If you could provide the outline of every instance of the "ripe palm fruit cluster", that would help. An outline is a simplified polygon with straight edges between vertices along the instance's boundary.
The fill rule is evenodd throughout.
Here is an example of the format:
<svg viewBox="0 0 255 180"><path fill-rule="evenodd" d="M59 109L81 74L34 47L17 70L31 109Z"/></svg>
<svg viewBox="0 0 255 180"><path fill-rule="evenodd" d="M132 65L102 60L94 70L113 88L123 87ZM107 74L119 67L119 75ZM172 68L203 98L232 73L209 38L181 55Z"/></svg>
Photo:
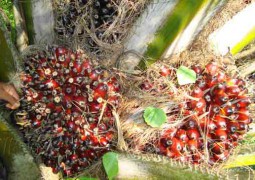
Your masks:
<svg viewBox="0 0 255 180"><path fill-rule="evenodd" d="M116 78L112 76L109 71L100 67L94 67L82 52L78 51L75 52L63 47L54 47L47 54L44 52L29 56L25 61L25 71L21 78L24 85L22 89L24 97L21 103L21 111L16 114L20 115L22 111L25 116L22 129L26 140L35 153L41 156L46 165L52 167L54 173L61 171L66 175L72 175L87 167L93 162L99 158L114 145L113 141L115 129L114 126L114 118L112 110L118 107L119 99L120 86Z"/></svg>
<svg viewBox="0 0 255 180"><path fill-rule="evenodd" d="M188 161L197 164L204 162L211 164L223 161L230 155L232 149L238 145L238 142L249 129L249 125L252 121L248 108L251 101L247 94L247 90L245 86L245 82L241 79L229 77L215 62L207 64L204 70L199 66L192 66L197 75L197 80L190 95L192 97L186 100L180 107L178 113L185 117L178 127L167 129L165 129L156 145L157 147L157 152L166 156L183 161ZM171 71L163 68L165 70L160 72L161 76L169 76ZM152 89L151 85L149 89Z"/></svg>

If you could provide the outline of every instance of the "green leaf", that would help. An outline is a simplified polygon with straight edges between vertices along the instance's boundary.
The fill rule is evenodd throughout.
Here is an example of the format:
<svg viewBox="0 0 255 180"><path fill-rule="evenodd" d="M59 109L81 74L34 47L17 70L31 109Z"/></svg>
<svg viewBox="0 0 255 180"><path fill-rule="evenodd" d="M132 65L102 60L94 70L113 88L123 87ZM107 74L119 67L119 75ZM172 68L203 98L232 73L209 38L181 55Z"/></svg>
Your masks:
<svg viewBox="0 0 255 180"><path fill-rule="evenodd" d="M196 82L196 75L195 71L192 70L184 66L180 66L178 70L177 71L177 77L179 85L184 85L194 83Z"/></svg>
<svg viewBox="0 0 255 180"><path fill-rule="evenodd" d="M143 116L146 123L152 127L159 127L166 122L167 117L165 113L162 109L158 108L151 107L147 107L144 112Z"/></svg>
<svg viewBox="0 0 255 180"><path fill-rule="evenodd" d="M253 153L254 154L239 155L232 161L229 162L223 167L227 169L231 168L242 167L255 165L255 154Z"/></svg>
<svg viewBox="0 0 255 180"><path fill-rule="evenodd" d="M103 165L107 175L109 179L110 180L111 180L117 175L119 170L118 163L118 154L117 154L113 152L110 152L106 153L103 157Z"/></svg>

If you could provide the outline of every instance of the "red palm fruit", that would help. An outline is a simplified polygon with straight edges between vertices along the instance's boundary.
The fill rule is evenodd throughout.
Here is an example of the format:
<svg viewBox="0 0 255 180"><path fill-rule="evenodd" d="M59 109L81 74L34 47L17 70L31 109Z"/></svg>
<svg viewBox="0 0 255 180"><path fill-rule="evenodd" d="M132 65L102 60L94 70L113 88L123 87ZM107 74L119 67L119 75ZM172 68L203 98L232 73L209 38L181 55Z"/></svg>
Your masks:
<svg viewBox="0 0 255 180"><path fill-rule="evenodd" d="M39 128L41 125L41 120L37 119L36 119L32 120L32 121L31 125L32 123L32 127L37 128Z"/></svg>
<svg viewBox="0 0 255 180"><path fill-rule="evenodd" d="M212 103L209 107L207 107L208 112L209 110L209 116L211 117L216 116L214 115L220 113L221 108L219 107L221 106L215 103Z"/></svg>
<svg viewBox="0 0 255 180"><path fill-rule="evenodd" d="M204 96L204 98L207 104L210 104L212 101L212 97L208 91Z"/></svg>
<svg viewBox="0 0 255 180"><path fill-rule="evenodd" d="M213 101L217 104L220 105L224 104L229 101L229 96L225 93L220 94L222 95L217 95L213 97Z"/></svg>
<svg viewBox="0 0 255 180"><path fill-rule="evenodd" d="M220 83L225 81L226 80L226 76L224 72L220 71L219 71L216 76L218 82Z"/></svg>
<svg viewBox="0 0 255 180"><path fill-rule="evenodd" d="M97 158L97 156L96 152L92 149L89 149L85 151L86 155L86 156L89 160L93 160Z"/></svg>
<svg viewBox="0 0 255 180"><path fill-rule="evenodd" d="M63 89L62 89L64 94L70 95L74 95L76 93L77 89L75 85L71 84L67 85L64 85Z"/></svg>
<svg viewBox="0 0 255 180"><path fill-rule="evenodd" d="M207 89L207 87L206 80L203 78L205 77L197 79L196 83L196 87L197 86L203 91Z"/></svg>
<svg viewBox="0 0 255 180"><path fill-rule="evenodd" d="M225 151L221 154L213 154L213 158L217 161L223 161L227 159L229 155L229 151L227 150Z"/></svg>
<svg viewBox="0 0 255 180"><path fill-rule="evenodd" d="M199 98L198 101L194 100L191 100L190 104L190 108L191 108L197 111L203 111L204 110L206 106L206 102L205 102L204 98Z"/></svg>
<svg viewBox="0 0 255 180"><path fill-rule="evenodd" d="M73 62L73 67L71 68L73 73L70 74L74 75L71 77L75 77L74 76L81 73L82 69L82 62L79 60L77 60Z"/></svg>
<svg viewBox="0 0 255 180"><path fill-rule="evenodd" d="M61 56L66 55L68 53L68 49L67 49L63 47L57 47L55 50L55 54L57 58Z"/></svg>
<svg viewBox="0 0 255 180"><path fill-rule="evenodd" d="M173 144L173 139L175 138L164 137L166 138L161 138L160 141L160 143L163 147L168 148L172 146Z"/></svg>
<svg viewBox="0 0 255 180"><path fill-rule="evenodd" d="M169 67L163 66L160 68L160 75L165 77L166 76L170 75L171 73L171 71Z"/></svg>
<svg viewBox="0 0 255 180"><path fill-rule="evenodd" d="M68 109L72 108L73 104L72 106L72 96L67 94L65 94L62 100L62 105L65 106L63 107Z"/></svg>
<svg viewBox="0 0 255 180"><path fill-rule="evenodd" d="M67 129L71 131L74 130L75 126L75 123L72 121L67 121L66 124Z"/></svg>
<svg viewBox="0 0 255 180"><path fill-rule="evenodd" d="M227 86L226 92L229 96L230 98L234 98L238 96L241 91L239 87L237 86L229 86L228 88Z"/></svg>
<svg viewBox="0 0 255 180"><path fill-rule="evenodd" d="M47 77L45 75L44 69L40 68L41 69L37 69L36 72L38 76L39 77L35 76L34 77L39 80L43 80Z"/></svg>
<svg viewBox="0 0 255 180"><path fill-rule="evenodd" d="M89 79L92 81L97 81L99 78L100 73L99 75L95 69L93 70L90 72L89 72L88 76L89 74Z"/></svg>
<svg viewBox="0 0 255 180"><path fill-rule="evenodd" d="M227 87L234 86L238 85L239 80L234 78L227 78L226 81L226 85Z"/></svg>
<svg viewBox="0 0 255 180"><path fill-rule="evenodd" d="M89 112L92 113L97 113L101 112L101 110L103 106L103 104L101 103L96 102L92 102L88 104L89 108Z"/></svg>
<svg viewBox="0 0 255 180"><path fill-rule="evenodd" d="M94 92L93 91L93 96L94 100L98 100L96 99L101 98L105 99L108 92L108 87L107 85L103 83L99 83L98 85L92 87L92 89Z"/></svg>
<svg viewBox="0 0 255 180"><path fill-rule="evenodd" d="M187 135L189 139L196 139L197 140L200 136L200 134L198 130L196 129L188 129L187 131Z"/></svg>
<svg viewBox="0 0 255 180"><path fill-rule="evenodd" d="M171 144L170 149L174 152L182 152L184 147L184 143L178 139L176 138L172 138L172 146Z"/></svg>
<svg viewBox="0 0 255 180"><path fill-rule="evenodd" d="M241 122L239 122L239 129L238 130L239 134L243 134L249 130L249 125L245 123ZM241 131L241 132L240 133L240 131Z"/></svg>
<svg viewBox="0 0 255 180"><path fill-rule="evenodd" d="M244 95L241 95L236 98L238 99L240 100L236 103L236 105L239 109L240 108L244 108L248 107L251 103L251 102L250 98Z"/></svg>
<svg viewBox="0 0 255 180"><path fill-rule="evenodd" d="M217 128L217 129L221 129L226 130L227 125L226 121L227 120L219 115L217 115L213 118L213 122L214 121Z"/></svg>
<svg viewBox="0 0 255 180"><path fill-rule="evenodd" d="M87 97L86 97L82 95L78 95L80 96L76 96L73 98L73 102L74 102L80 107L85 108L87 104Z"/></svg>
<svg viewBox="0 0 255 180"><path fill-rule="evenodd" d="M107 140L107 141L111 141L112 140L114 136L114 132L112 131L107 131L105 135L105 136Z"/></svg>
<svg viewBox="0 0 255 180"><path fill-rule="evenodd" d="M227 134L226 130L218 129L216 129L213 135L213 138L217 140L220 140L224 142L227 140Z"/></svg>
<svg viewBox="0 0 255 180"><path fill-rule="evenodd" d="M177 138L183 142L187 142L188 141L188 137L185 130L183 129L178 129L175 136Z"/></svg>
<svg viewBox="0 0 255 180"><path fill-rule="evenodd" d="M187 121L184 126L185 126L186 129L193 129L197 128L197 124L196 117L190 117Z"/></svg>
<svg viewBox="0 0 255 180"><path fill-rule="evenodd" d="M199 113L197 114L203 114L205 112L206 106L206 102L202 97L201 100L200 98L198 102L197 100L196 107L193 109L197 112Z"/></svg>
<svg viewBox="0 0 255 180"><path fill-rule="evenodd" d="M202 98L204 94L202 90L200 89L202 88L196 87L195 87L192 92L191 95L193 97L198 98Z"/></svg>
<svg viewBox="0 0 255 180"><path fill-rule="evenodd" d="M210 150L212 150L210 151L216 154L222 154L226 149L226 143L224 142L213 142L215 143L211 144Z"/></svg>
<svg viewBox="0 0 255 180"><path fill-rule="evenodd" d="M247 124L251 123L251 118L249 116L249 111L245 109L241 108L241 110L240 108L237 116L237 120L238 122L242 122Z"/></svg>
<svg viewBox="0 0 255 180"><path fill-rule="evenodd" d="M113 92L119 92L120 90L120 84L119 84L117 79L114 77L112 77L107 83L108 89L110 93Z"/></svg>
<svg viewBox="0 0 255 180"><path fill-rule="evenodd" d="M91 135L89 138L90 145L95 146L99 145L99 140L97 136Z"/></svg>
<svg viewBox="0 0 255 180"><path fill-rule="evenodd" d="M32 82L33 79L31 75L27 74L21 74L20 77L21 81L25 83L26 84L27 84L31 82Z"/></svg>
<svg viewBox="0 0 255 180"><path fill-rule="evenodd" d="M57 62L60 66L60 67L64 68L68 68L71 61L70 53L68 53L64 55L58 57L58 62Z"/></svg>
<svg viewBox="0 0 255 180"><path fill-rule="evenodd" d="M248 124L247 125L252 123L253 121L253 119L251 118L246 118L248 119L244 119L240 120L242 119L238 119L236 120L240 123Z"/></svg>
<svg viewBox="0 0 255 180"><path fill-rule="evenodd" d="M194 152L198 149L198 141L195 139L190 139L187 143L187 147L189 151Z"/></svg>
<svg viewBox="0 0 255 180"><path fill-rule="evenodd" d="M140 86L141 89L147 91L152 89L153 85L152 83L151 83L147 80L145 80Z"/></svg>
<svg viewBox="0 0 255 180"><path fill-rule="evenodd" d="M238 141L240 138L241 137L240 134L239 134L236 132L237 133L229 134L229 140L232 142Z"/></svg>
<svg viewBox="0 0 255 180"><path fill-rule="evenodd" d="M45 84L47 88L52 90L55 89L59 88L59 83L58 85L57 81L53 80L47 80L44 82L42 83Z"/></svg>
<svg viewBox="0 0 255 180"><path fill-rule="evenodd" d="M206 83L206 87L208 88L211 88L219 83L218 82L218 81L216 76L206 75L206 81L205 79Z"/></svg>
<svg viewBox="0 0 255 180"><path fill-rule="evenodd" d="M220 114L224 116L230 116L235 113L236 113L236 109L235 106L231 105L230 106L228 105L220 109Z"/></svg>
<svg viewBox="0 0 255 180"><path fill-rule="evenodd" d="M106 138L105 137L101 137L99 140L100 145L103 146L107 146L108 144L108 142Z"/></svg>
<svg viewBox="0 0 255 180"><path fill-rule="evenodd" d="M208 63L205 67L205 71L209 74L213 76L217 74L219 70L219 68L216 62L210 62L212 63Z"/></svg>
<svg viewBox="0 0 255 180"><path fill-rule="evenodd" d="M234 121L230 121L232 122L228 122L227 125L227 133L229 134L233 134L237 132L239 128L239 123Z"/></svg>
<svg viewBox="0 0 255 180"><path fill-rule="evenodd" d="M53 102L49 102L46 106L48 108L52 110L53 110L57 107L56 106Z"/></svg>
<svg viewBox="0 0 255 180"><path fill-rule="evenodd" d="M83 59L82 66L82 74L87 75L92 71L92 66L90 62L90 61L85 59L84 61Z"/></svg>
<svg viewBox="0 0 255 180"><path fill-rule="evenodd" d="M213 96L220 96L224 94L226 90L226 85L224 83L220 83L218 84L210 90L210 94Z"/></svg>
<svg viewBox="0 0 255 180"><path fill-rule="evenodd" d="M248 110L245 108L239 108L238 113L239 114L245 115L245 116L249 117L250 115L249 110Z"/></svg>
<svg viewBox="0 0 255 180"><path fill-rule="evenodd" d="M203 70L200 65L194 65L190 68L193 70L194 70L197 75L201 75L203 71Z"/></svg>

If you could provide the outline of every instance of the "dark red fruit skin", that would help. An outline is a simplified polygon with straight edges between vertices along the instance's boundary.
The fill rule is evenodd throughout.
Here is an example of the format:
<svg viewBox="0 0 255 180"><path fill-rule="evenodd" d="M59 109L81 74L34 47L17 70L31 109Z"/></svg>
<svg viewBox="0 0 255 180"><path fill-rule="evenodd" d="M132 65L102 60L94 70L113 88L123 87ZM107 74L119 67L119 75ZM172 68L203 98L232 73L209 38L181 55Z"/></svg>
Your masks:
<svg viewBox="0 0 255 180"><path fill-rule="evenodd" d="M152 89L153 85L152 83L151 83L147 80L143 82L140 86L141 89L147 91Z"/></svg>
<svg viewBox="0 0 255 180"><path fill-rule="evenodd" d="M200 136L200 134L198 130L196 129L191 129L187 130L187 135L189 139L196 139L197 140Z"/></svg>
<svg viewBox="0 0 255 180"><path fill-rule="evenodd" d="M229 86L231 87L227 87L226 92L229 96L230 98L234 98L238 96L239 95L241 91L239 87L237 86Z"/></svg>
<svg viewBox="0 0 255 180"><path fill-rule="evenodd" d="M160 75L165 77L166 76L170 75L171 73L171 72L170 68L166 67L167 66L162 66L160 69Z"/></svg>
<svg viewBox="0 0 255 180"><path fill-rule="evenodd" d="M214 137L216 140L225 142L226 141L228 136L226 130L218 129L216 129L213 135L214 135Z"/></svg>
<svg viewBox="0 0 255 180"><path fill-rule="evenodd" d="M205 68L205 71L209 74L213 76L216 75L216 74L219 70L219 68L216 62L210 62L212 63L208 63Z"/></svg>
<svg viewBox="0 0 255 180"><path fill-rule="evenodd" d="M211 145L210 149L213 153L218 154L222 154L226 149L226 143L224 142L215 142Z"/></svg>
<svg viewBox="0 0 255 180"><path fill-rule="evenodd" d="M236 98L238 99L240 100L236 103L236 105L239 109L240 108L244 108L248 107L251 103L251 102L250 98L244 95L241 95Z"/></svg>
<svg viewBox="0 0 255 180"><path fill-rule="evenodd" d="M108 91L108 87L107 85L103 83L100 83L96 86L92 87L93 92L94 90L93 96L95 101L96 100L101 97L102 98L106 98L107 93Z"/></svg>
<svg viewBox="0 0 255 180"><path fill-rule="evenodd" d="M199 65L195 65L191 67L192 71L193 69L197 75L201 75L203 71L202 67Z"/></svg>
<svg viewBox="0 0 255 180"><path fill-rule="evenodd" d="M197 151L198 147L198 143L196 139L192 139L188 140L187 144L187 148L192 152L193 152Z"/></svg>
<svg viewBox="0 0 255 180"><path fill-rule="evenodd" d="M191 95L193 97L198 98L202 98L204 94L201 88L197 87L195 87L192 92Z"/></svg>
<svg viewBox="0 0 255 180"><path fill-rule="evenodd" d="M229 151L227 150L221 154L213 154L213 157L215 161L221 161L219 162L226 160L227 159L229 155Z"/></svg>
<svg viewBox="0 0 255 180"><path fill-rule="evenodd" d="M214 121L217 128L218 129L226 130L227 126L227 122L226 119L219 115L217 115L213 118L213 122Z"/></svg>
<svg viewBox="0 0 255 180"><path fill-rule="evenodd" d="M175 137L182 141L182 142L187 143L188 139L189 140L185 130L183 129L178 129L176 133Z"/></svg>

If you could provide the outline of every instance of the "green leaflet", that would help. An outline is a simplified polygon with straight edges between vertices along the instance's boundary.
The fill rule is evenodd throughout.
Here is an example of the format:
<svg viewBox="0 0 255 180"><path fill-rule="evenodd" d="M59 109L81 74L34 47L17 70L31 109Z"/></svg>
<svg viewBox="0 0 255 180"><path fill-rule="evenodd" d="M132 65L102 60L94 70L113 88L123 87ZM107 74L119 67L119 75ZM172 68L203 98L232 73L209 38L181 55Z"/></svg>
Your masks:
<svg viewBox="0 0 255 180"><path fill-rule="evenodd" d="M165 113L162 109L158 108L151 107L147 107L144 112L144 115L143 116L146 123L152 127L159 127L166 122L167 117Z"/></svg>
<svg viewBox="0 0 255 180"><path fill-rule="evenodd" d="M177 78L179 85L184 85L194 83L196 82L196 73L192 70L184 66L180 66L177 71Z"/></svg>
<svg viewBox="0 0 255 180"><path fill-rule="evenodd" d="M118 163L118 154L117 154L113 152L110 152L106 153L103 157L103 165L107 175L109 179L110 180L111 180L116 176L117 176L119 170Z"/></svg>

